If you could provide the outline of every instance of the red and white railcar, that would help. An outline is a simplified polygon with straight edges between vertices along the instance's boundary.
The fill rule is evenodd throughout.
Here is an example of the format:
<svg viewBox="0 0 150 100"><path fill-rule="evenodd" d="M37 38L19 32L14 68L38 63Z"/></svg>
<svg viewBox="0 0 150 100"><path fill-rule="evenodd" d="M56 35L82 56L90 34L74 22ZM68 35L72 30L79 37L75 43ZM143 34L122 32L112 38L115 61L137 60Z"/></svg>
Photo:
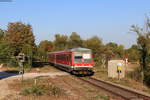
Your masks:
<svg viewBox="0 0 150 100"><path fill-rule="evenodd" d="M74 74L78 74L78 75L82 74L85 75L83 74L88 75L92 75L94 74L93 69L94 61L93 63L92 51L90 49L84 48L73 48L75 49L63 50L65 51L49 52L48 54L49 58L49 62L60 68L65 70Z"/></svg>

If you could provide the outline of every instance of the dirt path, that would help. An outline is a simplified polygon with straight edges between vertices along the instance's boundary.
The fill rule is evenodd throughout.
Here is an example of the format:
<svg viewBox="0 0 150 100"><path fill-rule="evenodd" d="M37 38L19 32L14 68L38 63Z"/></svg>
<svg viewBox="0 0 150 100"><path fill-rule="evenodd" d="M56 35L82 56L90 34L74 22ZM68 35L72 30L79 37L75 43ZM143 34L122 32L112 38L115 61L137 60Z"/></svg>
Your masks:
<svg viewBox="0 0 150 100"><path fill-rule="evenodd" d="M14 80L16 79L20 79L20 81L22 76L21 75L16 75L11 73L1 72L0 73L1 73L0 78L1 78L0 83L0 100L1 100L7 96L9 96L13 94L15 92L11 90L8 88L8 83L9 83ZM49 76L53 77L57 76L70 75L68 73L64 72L50 72L48 73L26 73L23 75L24 77L24 79L34 78L38 77Z"/></svg>

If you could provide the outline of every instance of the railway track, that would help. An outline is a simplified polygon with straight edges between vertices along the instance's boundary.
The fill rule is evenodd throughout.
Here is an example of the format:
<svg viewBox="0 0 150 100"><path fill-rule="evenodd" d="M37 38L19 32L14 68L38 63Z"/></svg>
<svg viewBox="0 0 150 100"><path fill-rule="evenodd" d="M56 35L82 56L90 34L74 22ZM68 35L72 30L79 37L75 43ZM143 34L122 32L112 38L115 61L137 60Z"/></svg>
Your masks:
<svg viewBox="0 0 150 100"><path fill-rule="evenodd" d="M99 80L91 77L85 78L79 77L79 79L90 84L99 89L102 89L106 91L111 93L112 94L122 98L122 99L127 100L150 100L150 95L140 92L137 91L129 88L125 88L124 86L117 85L113 83L104 81L103 80Z"/></svg>

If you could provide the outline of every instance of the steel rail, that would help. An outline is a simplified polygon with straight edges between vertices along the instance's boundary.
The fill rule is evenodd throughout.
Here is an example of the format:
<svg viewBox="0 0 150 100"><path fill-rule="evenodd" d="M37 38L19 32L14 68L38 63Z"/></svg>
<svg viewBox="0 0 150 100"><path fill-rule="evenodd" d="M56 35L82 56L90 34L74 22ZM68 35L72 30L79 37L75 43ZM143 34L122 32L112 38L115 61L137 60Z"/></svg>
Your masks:
<svg viewBox="0 0 150 100"><path fill-rule="evenodd" d="M110 92L110 93L122 98L126 100L150 100L150 95L143 93L133 90L130 89L123 86L117 85L113 83L97 79L91 77L85 78L79 77L79 79L92 85L98 88L104 89L106 91Z"/></svg>

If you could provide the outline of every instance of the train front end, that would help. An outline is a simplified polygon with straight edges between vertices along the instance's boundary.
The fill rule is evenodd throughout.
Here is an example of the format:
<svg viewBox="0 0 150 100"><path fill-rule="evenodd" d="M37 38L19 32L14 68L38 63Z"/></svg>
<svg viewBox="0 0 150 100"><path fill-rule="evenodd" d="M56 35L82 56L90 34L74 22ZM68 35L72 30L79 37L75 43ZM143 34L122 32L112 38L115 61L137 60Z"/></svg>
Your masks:
<svg viewBox="0 0 150 100"><path fill-rule="evenodd" d="M73 51L72 55L72 61L73 69L72 73L76 75L86 75L90 76L94 74L93 67L94 64L92 55L92 51L90 49L84 48L76 48L71 50Z"/></svg>

